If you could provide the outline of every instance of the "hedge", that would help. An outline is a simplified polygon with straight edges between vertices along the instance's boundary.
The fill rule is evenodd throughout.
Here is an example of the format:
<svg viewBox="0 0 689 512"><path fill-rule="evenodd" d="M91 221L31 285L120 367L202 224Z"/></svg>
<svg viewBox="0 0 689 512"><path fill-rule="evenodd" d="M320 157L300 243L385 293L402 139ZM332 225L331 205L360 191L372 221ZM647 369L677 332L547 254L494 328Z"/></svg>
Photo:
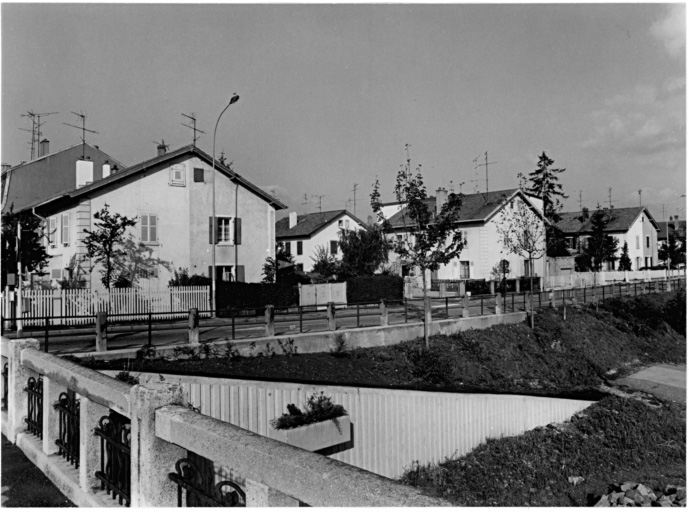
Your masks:
<svg viewBox="0 0 689 512"><path fill-rule="evenodd" d="M362 276L351 278L346 281L347 285L347 303L377 302L381 300L392 301L398 301L403 299L404 284L404 280L401 276L380 275Z"/></svg>
<svg viewBox="0 0 689 512"><path fill-rule="evenodd" d="M232 282L217 282L216 307L218 311L226 310L231 308L238 309L249 309L253 308L260 309L267 305L283 308L298 305L299 295L297 287L290 284L275 284Z"/></svg>

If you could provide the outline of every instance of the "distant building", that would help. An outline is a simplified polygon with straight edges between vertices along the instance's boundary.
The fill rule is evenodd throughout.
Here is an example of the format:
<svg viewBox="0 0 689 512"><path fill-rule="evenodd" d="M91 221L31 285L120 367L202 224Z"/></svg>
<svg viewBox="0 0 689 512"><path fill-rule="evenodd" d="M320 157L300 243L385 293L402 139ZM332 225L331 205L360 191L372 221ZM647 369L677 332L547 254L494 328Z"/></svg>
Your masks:
<svg viewBox="0 0 689 512"><path fill-rule="evenodd" d="M77 180L79 161L91 162L86 165L92 168L92 181L97 181L124 168L123 164L98 148L89 144L79 144L50 153L49 148L49 141L43 140L39 146L39 156L35 160L2 169L2 213L6 212L12 207L15 212L28 208L64 192L70 191L78 185Z"/></svg>
<svg viewBox="0 0 689 512"><path fill-rule="evenodd" d="M225 165L216 162L216 219L212 218L212 157L192 145L169 152L160 147L156 157L100 179L95 176L96 167L93 161L78 160L72 176L78 185L37 205L36 212L47 219L49 228L48 252L51 256L47 277L55 285L57 279L67 278L70 270L86 276L85 286L101 288L99 272L86 257L84 229L93 230L95 214L107 204L110 212L137 218L137 225L127 233L134 241L152 249L152 256L168 263L170 268L159 266L140 275L140 283L156 288L166 287L172 275L172 269L187 268L189 273L210 276L212 267L212 245L216 244L216 265L217 279L257 282L262 280L262 266L267 257L274 257L275 243L275 211L287 207L274 197L251 183ZM81 261L78 271L72 267L75 261Z"/></svg>
<svg viewBox="0 0 689 512"><path fill-rule="evenodd" d="M286 217L277 222L275 226L276 236L276 242L282 246L286 252L294 257L297 268L306 272L311 271L314 262L313 258L319 245L324 247L328 253L341 260L342 255L339 245L339 230L354 230L365 229L365 224L355 216L346 210L331 211L298 215L296 212L292 212Z"/></svg>
<svg viewBox="0 0 689 512"><path fill-rule="evenodd" d="M610 217L604 232L618 240L617 261L621 255L625 241L628 246L629 257L632 263L632 270L658 265L658 241L659 226L655 221L646 207L615 208L606 211ZM574 254L581 252L583 245L593 232L590 218L592 214L587 209L582 211L560 213L561 219L557 226L568 240L569 249ZM615 270L616 262L610 261L604 263L604 270Z"/></svg>

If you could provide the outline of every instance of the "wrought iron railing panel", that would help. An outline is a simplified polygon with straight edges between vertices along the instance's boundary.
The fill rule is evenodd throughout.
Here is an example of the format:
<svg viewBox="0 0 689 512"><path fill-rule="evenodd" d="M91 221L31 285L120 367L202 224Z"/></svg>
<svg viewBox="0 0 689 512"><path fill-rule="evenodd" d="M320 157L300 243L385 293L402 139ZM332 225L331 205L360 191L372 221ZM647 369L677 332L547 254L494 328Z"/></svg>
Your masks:
<svg viewBox="0 0 689 512"><path fill-rule="evenodd" d="M179 459L175 465L176 473L169 473L169 478L178 485L178 507L182 507L184 503L184 491L186 491L186 507L246 507L246 497L244 492L238 485L226 479L215 484L215 475L212 462L189 451L189 458Z"/></svg>
<svg viewBox="0 0 689 512"><path fill-rule="evenodd" d="M59 397L58 402L54 404L54 408L58 411L59 431L59 438L55 441L59 449L59 453L69 462L77 468L79 467L79 452L80 438L79 425L80 403L74 392L70 391L61 393Z"/></svg>
<svg viewBox="0 0 689 512"><path fill-rule="evenodd" d="M27 418L25 420L29 432L41 439L43 438L43 381L40 375L37 380L34 376L29 378L25 390L28 394Z"/></svg>
<svg viewBox="0 0 689 512"><path fill-rule="evenodd" d="M120 504L130 505L131 495L131 423L129 419L111 410L109 415L101 418L94 432L100 438L101 456L100 470L95 475L101 482L101 488L108 494L112 493L113 499L118 499Z"/></svg>
<svg viewBox="0 0 689 512"><path fill-rule="evenodd" d="M8 383L9 374L8 363L4 363L2 370L3 387L2 406L2 410L7 410L8 402L8 387L9 381Z"/></svg>

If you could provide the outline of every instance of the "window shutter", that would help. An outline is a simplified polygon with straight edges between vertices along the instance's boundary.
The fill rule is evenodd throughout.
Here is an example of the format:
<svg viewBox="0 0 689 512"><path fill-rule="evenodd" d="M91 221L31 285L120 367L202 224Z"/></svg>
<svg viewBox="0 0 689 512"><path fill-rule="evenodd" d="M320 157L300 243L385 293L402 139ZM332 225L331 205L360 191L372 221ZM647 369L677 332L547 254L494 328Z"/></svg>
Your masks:
<svg viewBox="0 0 689 512"><path fill-rule="evenodd" d="M149 225L148 214L142 214L141 217L141 232L140 239L141 237L141 242L148 242L149 240Z"/></svg>
<svg viewBox="0 0 689 512"><path fill-rule="evenodd" d="M70 240L69 239L69 214L62 214L62 243L65 244L69 244Z"/></svg>
<svg viewBox="0 0 689 512"><path fill-rule="evenodd" d="M239 282L245 282L245 267L242 265L238 265L237 268L237 272L236 281Z"/></svg>
<svg viewBox="0 0 689 512"><path fill-rule="evenodd" d="M157 234L157 216L152 214L150 215L149 216L149 241L152 242L156 242L158 241Z"/></svg>
<svg viewBox="0 0 689 512"><path fill-rule="evenodd" d="M51 245L55 244L56 234L56 218L54 217L50 217L49 221L49 242Z"/></svg>
<svg viewBox="0 0 689 512"><path fill-rule="evenodd" d="M235 241L235 245L240 245L241 243L242 233L242 229L241 218L235 218L234 222L235 230L234 237Z"/></svg>

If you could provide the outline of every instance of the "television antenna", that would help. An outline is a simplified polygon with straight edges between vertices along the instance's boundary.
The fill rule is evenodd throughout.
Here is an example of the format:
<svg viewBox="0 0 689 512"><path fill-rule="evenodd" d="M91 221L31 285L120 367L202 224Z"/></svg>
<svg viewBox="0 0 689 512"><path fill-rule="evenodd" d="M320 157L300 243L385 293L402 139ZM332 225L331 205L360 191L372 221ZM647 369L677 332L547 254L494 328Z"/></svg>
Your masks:
<svg viewBox="0 0 689 512"><path fill-rule="evenodd" d="M182 125L193 130L193 145L195 148L197 140L201 137L197 137L197 133L205 134L205 132L199 129L197 129L196 124L197 120L195 114L192 112L190 115L182 113L180 114L191 120L192 126L181 122Z"/></svg>
<svg viewBox="0 0 689 512"><path fill-rule="evenodd" d="M476 164L474 168L475 169L485 165L485 171L486 175L485 179L486 185L486 194L489 190L489 186L488 171L489 164L496 164L499 162L488 162L488 153L487 150L484 154L485 163L477 163L481 156L480 154L472 161Z"/></svg>
<svg viewBox="0 0 689 512"><path fill-rule="evenodd" d="M41 136L41 126L46 123L41 123L41 117L45 117L51 115L58 114L58 112L36 113L32 111L28 111L24 114L21 114L21 117L27 117L31 119L32 123L32 130L22 129L19 130L27 131L31 131L32 135L31 144L31 160L35 159L34 158L35 149L39 147Z"/></svg>
<svg viewBox="0 0 689 512"><path fill-rule="evenodd" d="M356 215L356 194L358 185L356 182L353 187L353 205L354 215ZM347 200L347 204L349 201L350 200Z"/></svg>
<svg viewBox="0 0 689 512"><path fill-rule="evenodd" d="M86 128L86 114L81 113L77 113L72 111L72 115L73 114L81 118L82 123L81 127L73 125L66 123L62 123L68 126L82 130L82 159L85 158L86 131L87 132L95 134L98 134L98 132Z"/></svg>
<svg viewBox="0 0 689 512"><path fill-rule="evenodd" d="M319 213L322 213L322 201L323 197L326 197L326 195L312 195L313 198L317 198L318 200L318 205Z"/></svg>

